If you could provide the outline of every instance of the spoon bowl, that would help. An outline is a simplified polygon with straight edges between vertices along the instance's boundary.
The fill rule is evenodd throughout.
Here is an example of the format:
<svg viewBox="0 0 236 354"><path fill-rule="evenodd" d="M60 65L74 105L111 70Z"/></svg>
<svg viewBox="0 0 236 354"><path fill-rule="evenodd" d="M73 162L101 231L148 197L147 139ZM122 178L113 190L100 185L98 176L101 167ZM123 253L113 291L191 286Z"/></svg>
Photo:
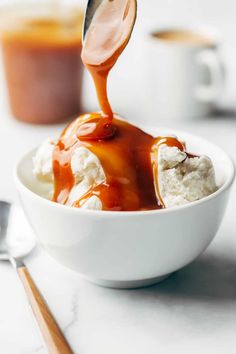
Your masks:
<svg viewBox="0 0 236 354"><path fill-rule="evenodd" d="M84 41L88 28L89 28L92 21L94 15L97 9L103 1L104 0L88 0L88 1L85 14L83 28L83 39Z"/></svg>
<svg viewBox="0 0 236 354"><path fill-rule="evenodd" d="M33 236L30 228L26 220L23 212L20 207L11 204L5 201L0 201L0 260L10 260L11 257L24 257L32 251L35 246L35 240Z"/></svg>
<svg viewBox="0 0 236 354"><path fill-rule="evenodd" d="M100 5L106 1L107 1L108 4L120 1L121 0L88 0L84 18L83 31L83 41L84 41L88 30L97 11ZM136 21L137 13L137 0L127 0L127 4L132 1L135 3L135 14L128 38L127 39L126 46L128 43L130 38Z"/></svg>

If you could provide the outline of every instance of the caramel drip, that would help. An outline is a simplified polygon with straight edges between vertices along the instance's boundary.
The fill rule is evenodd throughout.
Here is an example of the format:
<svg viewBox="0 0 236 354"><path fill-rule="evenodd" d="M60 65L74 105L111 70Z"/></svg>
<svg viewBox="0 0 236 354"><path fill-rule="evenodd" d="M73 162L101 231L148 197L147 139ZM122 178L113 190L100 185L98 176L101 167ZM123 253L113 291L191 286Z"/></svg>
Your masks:
<svg viewBox="0 0 236 354"><path fill-rule="evenodd" d="M159 137L154 140L154 143L152 147L152 151L151 156L152 154L153 168L153 174L155 182L155 188L157 199L158 205L162 206L164 209L165 205L161 195L159 184L159 180L158 175L159 175L158 166L158 160L159 150L161 146L165 144L166 145L170 147L176 147L182 151L186 150L185 149L185 145L173 137Z"/></svg>
<svg viewBox="0 0 236 354"><path fill-rule="evenodd" d="M82 59L93 77L99 102L102 112L86 114L80 117L73 122L64 130L54 151L53 160L53 166L55 185L53 201L67 205L70 192L76 183L71 166L71 161L74 150L80 146L84 146L97 156L105 173L105 182L91 187L89 191L74 203L74 207L81 207L86 200L93 196L99 197L103 206L103 210L112 211L130 211L160 209L165 207L159 191L158 178L158 157L154 158L158 153L159 147L163 144L170 146L176 146L184 151L184 146L176 139L172 137L163 137L155 138L136 127L118 118L113 116L107 93L107 80L109 72L114 65L129 40L130 32L126 39L116 51L110 50L111 56L105 62L98 65L91 65L92 59L82 53ZM129 0L124 12L124 20L129 14L131 4ZM113 42L108 40L105 44Z"/></svg>
<svg viewBox="0 0 236 354"><path fill-rule="evenodd" d="M98 99L100 107L101 107L102 114L104 119L107 119L108 123L112 121L113 117L113 113L108 99L107 90L107 81L109 72L114 64L115 63L104 63L100 69L100 66L95 66L87 64L86 66L93 78L96 89ZM117 57L114 57L114 61L117 60Z"/></svg>
<svg viewBox="0 0 236 354"><path fill-rule="evenodd" d="M101 110L101 115L99 116L93 113L86 115L86 121L83 123L85 124L93 122L94 123L93 128L86 134L84 129L82 134L79 133L79 137L84 140L89 139L89 140L93 139L94 140L110 138L115 132L115 126L113 123L113 112L110 105L108 98L107 89L107 82L109 73L112 68L115 64L126 45L128 40L127 41L104 63L100 65L91 65L85 62L84 63L90 73L92 77L94 82L99 103ZM82 57L83 59L83 52Z"/></svg>
<svg viewBox="0 0 236 354"><path fill-rule="evenodd" d="M102 9L98 11L99 15L94 17L95 25L91 24L91 33L88 29L85 40L81 56L84 64L92 76L95 86L98 100L101 110L101 115L94 120L94 114L88 115L87 119L89 122L93 121L93 130L91 129L87 135L83 130L82 139L85 140L87 139L92 140L110 138L115 132L115 127L112 121L113 119L113 112L108 99L107 88L107 82L109 73L125 48L129 41L136 18L136 0L127 0L123 15L123 21L119 22L119 26L116 30L127 34L120 43L120 47L116 48L117 43L112 40L111 36L107 36L107 32L106 25L102 24L104 31L100 31L101 23L99 22L104 15L106 16L106 11L101 4ZM94 63L95 57L103 57L103 49L108 51L110 56L100 64L95 65ZM91 42L93 43L92 47L96 46L95 42L96 38L100 40L100 36L103 40L99 48L97 48L96 55L92 49L91 51ZM117 12L117 19L120 15L119 10L119 3L116 8L113 8L114 13ZM98 29L97 33L97 37L93 37L96 28L96 24ZM122 0L120 3L121 9L124 4ZM110 4L107 9L107 15L109 12Z"/></svg>
<svg viewBox="0 0 236 354"><path fill-rule="evenodd" d="M74 203L74 207L81 207L86 200L94 195L99 197L103 205L103 210L116 211L130 211L159 209L164 207L157 184L158 178L157 161L154 163L150 152L158 154L159 147L163 144L170 146L176 146L183 151L183 146L177 139L170 137L166 137L154 138L140 129L118 118L114 118L113 122L116 132L112 138L100 140L83 141L78 137L78 133L83 125L83 121L87 119L87 114L73 122L64 130L54 151L54 168L55 188L54 201L59 203L66 204L71 190L75 184L75 179L71 167L71 160L74 150L82 145L87 148L98 157L103 168L106 178L104 183L96 186L92 186L89 191ZM94 119L98 118L99 113L93 113ZM156 189L155 186L153 173L154 172L156 183Z"/></svg>

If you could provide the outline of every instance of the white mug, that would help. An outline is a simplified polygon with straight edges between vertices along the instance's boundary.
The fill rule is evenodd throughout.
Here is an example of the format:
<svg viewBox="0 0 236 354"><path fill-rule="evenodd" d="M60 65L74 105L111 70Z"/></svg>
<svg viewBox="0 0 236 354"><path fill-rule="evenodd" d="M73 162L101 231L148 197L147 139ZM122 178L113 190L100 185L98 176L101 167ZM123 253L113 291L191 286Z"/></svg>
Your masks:
<svg viewBox="0 0 236 354"><path fill-rule="evenodd" d="M150 71L148 85L150 92L149 96L151 100L150 105L153 115L159 120L164 119L171 120L192 119L203 116L209 115L214 109L223 89L224 79L224 69L219 50L219 36L216 30L202 27L200 28L190 27L163 28L154 31L149 34L147 55L148 53L148 70ZM164 37L169 33L173 37L178 33L197 37L188 40L170 39Z"/></svg>

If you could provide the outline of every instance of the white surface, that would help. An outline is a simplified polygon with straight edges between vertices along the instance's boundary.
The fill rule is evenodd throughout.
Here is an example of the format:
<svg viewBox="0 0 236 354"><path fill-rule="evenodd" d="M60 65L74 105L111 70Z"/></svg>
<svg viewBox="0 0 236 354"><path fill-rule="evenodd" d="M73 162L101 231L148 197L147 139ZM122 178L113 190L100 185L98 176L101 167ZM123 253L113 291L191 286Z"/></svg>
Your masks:
<svg viewBox="0 0 236 354"><path fill-rule="evenodd" d="M174 275L163 283L153 287L134 291L119 291L100 288L79 279L76 274L61 267L40 250L35 251L26 261L31 273L76 353L91 354L154 354L158 353L165 354L181 353L192 354L230 354L236 351L235 333L236 323L236 285L235 280L236 258L236 240L235 236L236 224L235 212L236 208L236 186L234 186L226 216L217 237L206 253L193 264ZM44 348L20 284L12 268L3 262L0 266L1 289L0 294L0 354L47 354ZM235 16L236 6L234 0L221 1L209 0L179 0L177 5L176 0L144 0L141 5L143 16L149 16L150 24L182 21L209 22L209 24L220 26L227 41L224 54L228 59L228 71L236 73L235 47ZM0 148L1 174L0 197L14 199L16 195L12 180L12 170L17 159L29 149L38 144L45 138L60 131L60 127L32 127L17 123L8 117L4 96L1 89L0 98ZM116 99L116 110L125 112L127 116L145 120L148 118L145 91L139 89L141 78L134 73L135 64L140 64L140 57L132 57L133 49L137 44L133 41L129 49L129 69L125 70L125 63L120 63L112 76L113 95ZM173 128L181 128L203 136L217 143L233 156L236 162L236 112L228 115L206 119L188 124L172 124ZM236 100L236 76L228 76L227 97ZM131 84L134 88L134 96L128 96ZM151 11L143 4L152 4ZM123 76L129 74L129 79Z"/></svg>

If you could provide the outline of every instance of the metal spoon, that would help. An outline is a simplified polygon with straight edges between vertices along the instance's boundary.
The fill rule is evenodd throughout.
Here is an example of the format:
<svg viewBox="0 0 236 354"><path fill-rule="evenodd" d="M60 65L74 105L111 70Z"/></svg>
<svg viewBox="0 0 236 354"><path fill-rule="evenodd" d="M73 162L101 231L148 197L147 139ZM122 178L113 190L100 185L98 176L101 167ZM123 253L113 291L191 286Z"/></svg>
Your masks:
<svg viewBox="0 0 236 354"><path fill-rule="evenodd" d="M104 0L88 0L87 6L86 9L84 18L83 31L83 38L84 40L87 31L90 26L91 23L94 15L97 9L102 2Z"/></svg>
<svg viewBox="0 0 236 354"><path fill-rule="evenodd" d="M55 320L33 281L21 257L26 255L33 249L35 242L27 234L22 237L20 230L16 227L22 219L21 210L17 207L5 201L0 201L0 260L10 261L15 268L22 282L30 304L48 349L49 353L54 354L73 354L73 353Z"/></svg>
<svg viewBox="0 0 236 354"><path fill-rule="evenodd" d="M99 6L105 0L88 0L88 1L85 13L83 28L83 39L84 41L87 32L91 24L93 18ZM136 11L134 20L133 25L133 26L131 29L130 36L131 34L136 20L137 10L137 1L135 0ZM118 1L120 0L109 0L111 2Z"/></svg>

